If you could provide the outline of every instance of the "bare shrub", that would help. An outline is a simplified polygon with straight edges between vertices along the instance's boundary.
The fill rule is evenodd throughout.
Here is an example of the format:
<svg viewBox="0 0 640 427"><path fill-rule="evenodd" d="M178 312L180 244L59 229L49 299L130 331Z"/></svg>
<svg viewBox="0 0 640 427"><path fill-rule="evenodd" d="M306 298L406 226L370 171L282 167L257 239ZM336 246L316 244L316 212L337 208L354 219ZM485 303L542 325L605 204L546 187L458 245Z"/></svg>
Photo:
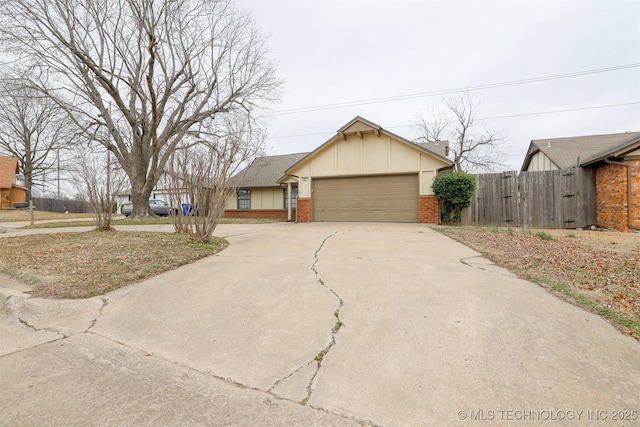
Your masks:
<svg viewBox="0 0 640 427"><path fill-rule="evenodd" d="M178 214L173 217L174 226L177 232L188 232L194 242L208 242L218 224L231 197L235 197L238 188L241 184L243 178L236 174L264 152L264 134L259 130L254 130L248 117L229 116L225 118L224 125L211 134L211 140L200 140L176 150L172 155L167 175L171 205L178 208Z"/></svg>

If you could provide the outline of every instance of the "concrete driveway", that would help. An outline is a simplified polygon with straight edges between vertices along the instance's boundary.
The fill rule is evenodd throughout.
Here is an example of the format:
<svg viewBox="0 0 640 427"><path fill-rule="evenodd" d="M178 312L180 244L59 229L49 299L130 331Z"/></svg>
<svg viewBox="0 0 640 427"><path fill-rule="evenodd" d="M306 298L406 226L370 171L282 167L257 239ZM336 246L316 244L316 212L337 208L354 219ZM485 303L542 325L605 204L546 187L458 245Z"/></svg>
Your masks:
<svg viewBox="0 0 640 427"><path fill-rule="evenodd" d="M0 305L0 403L0 425L374 425L378 426L513 425L634 425L640 424L640 343L618 332L601 318L563 302L538 287L486 262L470 249L419 224L283 224L220 226L216 234L228 237L230 247L218 255L104 296L84 301L50 301L26 298L20 285L0 278L6 298Z"/></svg>

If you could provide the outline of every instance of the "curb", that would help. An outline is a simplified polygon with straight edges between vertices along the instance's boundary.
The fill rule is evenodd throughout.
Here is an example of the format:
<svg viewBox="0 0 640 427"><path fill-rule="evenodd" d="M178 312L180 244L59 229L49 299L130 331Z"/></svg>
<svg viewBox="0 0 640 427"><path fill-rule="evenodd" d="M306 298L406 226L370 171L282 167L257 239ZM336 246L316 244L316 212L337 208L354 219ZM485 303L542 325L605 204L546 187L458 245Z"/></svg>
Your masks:
<svg viewBox="0 0 640 427"><path fill-rule="evenodd" d="M22 289L14 289L6 287L0 287L0 315L4 315L17 320L24 324L37 330L45 329L58 332L68 336L88 329L95 321L105 304L103 298L95 297L87 299L67 300L53 300L33 297L28 293L24 291L29 289L23 285L17 285Z"/></svg>

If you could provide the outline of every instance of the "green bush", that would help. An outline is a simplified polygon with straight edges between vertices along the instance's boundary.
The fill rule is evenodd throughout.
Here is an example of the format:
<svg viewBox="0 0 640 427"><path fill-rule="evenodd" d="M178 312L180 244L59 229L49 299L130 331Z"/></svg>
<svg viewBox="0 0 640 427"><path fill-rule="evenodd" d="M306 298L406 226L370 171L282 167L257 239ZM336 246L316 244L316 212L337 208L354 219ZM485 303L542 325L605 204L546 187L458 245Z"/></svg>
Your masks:
<svg viewBox="0 0 640 427"><path fill-rule="evenodd" d="M460 222L462 210L470 206L476 185L476 180L474 176L462 171L449 171L435 176L432 186L435 196L439 199L442 210L442 219L444 223L455 223Z"/></svg>

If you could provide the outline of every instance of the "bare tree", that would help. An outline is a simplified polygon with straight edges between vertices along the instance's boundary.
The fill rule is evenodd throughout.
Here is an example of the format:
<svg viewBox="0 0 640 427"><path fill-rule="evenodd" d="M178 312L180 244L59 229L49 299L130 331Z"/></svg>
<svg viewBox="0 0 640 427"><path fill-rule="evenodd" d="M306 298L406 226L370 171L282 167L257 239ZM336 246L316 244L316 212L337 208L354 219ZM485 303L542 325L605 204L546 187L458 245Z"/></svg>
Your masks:
<svg viewBox="0 0 640 427"><path fill-rule="evenodd" d="M30 199L34 183L39 179L43 180L46 172L54 169L60 158L60 150L68 149L74 140L73 124L64 111L60 109L54 101L35 90L25 87L25 81L6 79L2 82L2 90L0 94L0 126L2 130L0 134L0 152L19 159L19 166L24 176L24 186L28 188L28 195Z"/></svg>
<svg viewBox="0 0 640 427"><path fill-rule="evenodd" d="M175 148L186 141L212 139L219 116L241 111L255 120L269 103L279 99L281 85L263 38L248 15L236 11L229 0L8 0L0 3L0 15L4 19L0 32L7 44L13 48L14 62L31 70L33 86L54 99L72 118L87 139L99 142L111 152L130 180L133 205L132 217L151 215L148 199Z"/></svg>
<svg viewBox="0 0 640 427"><path fill-rule="evenodd" d="M497 132L485 128L477 129L475 122L475 117L478 104L470 93L466 92L459 95L445 99L445 106L435 104L426 115L419 116L413 121L420 134L418 141L432 143L438 141L448 140L450 144L450 150L455 169L469 172L480 171L493 171L504 167L503 161L505 156L500 147L502 139Z"/></svg>
<svg viewBox="0 0 640 427"><path fill-rule="evenodd" d="M112 221L116 206L116 196L125 187L126 176L110 162L110 153L98 153L84 146L78 153L73 173L80 198L84 201L90 203L93 210L96 230L101 231L112 231Z"/></svg>
<svg viewBox="0 0 640 427"><path fill-rule="evenodd" d="M167 174L169 182L168 187L172 206L178 207L178 215L173 218L174 226L177 232L189 232L192 241L208 243L223 214L230 197L234 197L242 179L236 174L264 152L264 134L252 130L248 119L229 115L225 120L225 130L212 140L202 141L198 144L185 149L178 149L173 153Z"/></svg>

